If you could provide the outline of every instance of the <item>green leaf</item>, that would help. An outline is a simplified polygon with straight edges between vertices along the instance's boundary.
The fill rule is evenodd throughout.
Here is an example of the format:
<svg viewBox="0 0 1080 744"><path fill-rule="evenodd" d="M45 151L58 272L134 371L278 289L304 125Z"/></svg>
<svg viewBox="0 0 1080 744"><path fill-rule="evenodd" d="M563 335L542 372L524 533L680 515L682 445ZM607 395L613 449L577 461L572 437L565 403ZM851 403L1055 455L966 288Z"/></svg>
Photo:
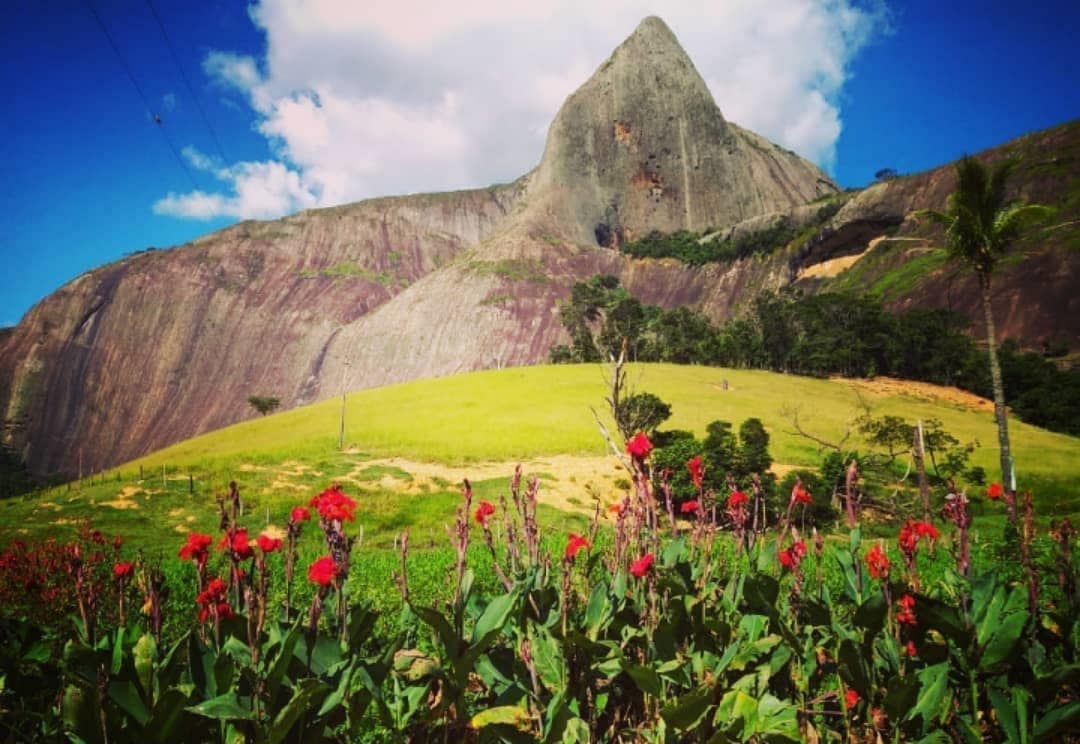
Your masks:
<svg viewBox="0 0 1080 744"><path fill-rule="evenodd" d="M872 686L869 665L859 646L850 640L844 640L840 645L838 657L839 661L839 672L842 678L864 698L870 693Z"/></svg>
<svg viewBox="0 0 1080 744"><path fill-rule="evenodd" d="M1017 697L1027 695L1026 691L1019 687L1012 687L1007 694L996 688L989 688L988 696L1002 730L1009 744L1021 744L1020 728L1018 723L1016 707L1013 703L1013 696Z"/></svg>
<svg viewBox="0 0 1080 744"><path fill-rule="evenodd" d="M566 672L564 655L556 639L543 627L531 624L531 636L530 645L536 670L540 680L549 691L554 694L565 690L566 684Z"/></svg>
<svg viewBox="0 0 1080 744"><path fill-rule="evenodd" d="M109 673L114 676L120 673L123 663L124 653L124 642L125 628L121 627L116 630L115 636L115 640L113 641L111 665Z"/></svg>
<svg viewBox="0 0 1080 744"><path fill-rule="evenodd" d="M967 628L960 614L956 608L938 600L920 595L917 601L916 610L919 623L923 628L936 630L960 649L966 649L971 644L971 631Z"/></svg>
<svg viewBox="0 0 1080 744"><path fill-rule="evenodd" d="M743 740L755 731L758 705L758 700L739 690L731 690L722 697L714 717L714 724L723 728L727 735Z"/></svg>
<svg viewBox="0 0 1080 744"><path fill-rule="evenodd" d="M87 742L98 742L101 738L100 733L101 729L96 690L88 689L80 685L69 684L65 688L61 703L61 711L65 732L70 734L76 732L83 736Z"/></svg>
<svg viewBox="0 0 1080 744"><path fill-rule="evenodd" d="M329 686L319 680L313 679L304 679L296 688L292 697L282 710L276 715L268 731L267 744L280 744L290 732L298 719L320 701L329 690Z"/></svg>
<svg viewBox="0 0 1080 744"><path fill-rule="evenodd" d="M595 641L598 637L610 614L611 604L608 595L608 585L602 581L593 588L585 614L585 629L589 639Z"/></svg>
<svg viewBox="0 0 1080 744"><path fill-rule="evenodd" d="M460 648L460 640L449 621L439 612L431 608L421 607L409 604L413 611L422 621L434 629L448 656L452 658L458 656Z"/></svg>
<svg viewBox="0 0 1080 744"><path fill-rule="evenodd" d="M853 617L854 624L867 630L872 635L876 635L884 626L888 610L882 593L874 593L865 601L857 607Z"/></svg>
<svg viewBox="0 0 1080 744"><path fill-rule="evenodd" d="M756 715L757 721L754 729L756 733L766 736L768 741L775 741L777 737L796 742L800 740L800 735L797 706L780 700L767 692L758 703Z"/></svg>
<svg viewBox="0 0 1080 744"><path fill-rule="evenodd" d="M979 632L980 644L983 650L979 665L985 669L1006 661L1011 661L1017 649L1019 641L1030 618L1028 610L1025 588L1015 587L999 610L995 613L992 626L989 613L986 620L980 624Z"/></svg>
<svg viewBox="0 0 1080 744"><path fill-rule="evenodd" d="M660 679L655 670L650 667L634 664L623 660L621 664L622 669L628 674L642 691L648 694L658 697L661 695L661 686Z"/></svg>
<svg viewBox="0 0 1080 744"><path fill-rule="evenodd" d="M184 739L195 740L194 736L186 737L182 736L178 729L185 716L185 711L189 698L180 690L174 688L166 691L158 698L152 712L151 718L145 727L145 731L157 742L173 742Z"/></svg>
<svg viewBox="0 0 1080 744"><path fill-rule="evenodd" d="M497 706L485 710L475 715L470 721L470 727L477 730L481 730L489 726L496 725L507 726L523 732L531 730L532 726L532 719L527 710L519 706Z"/></svg>
<svg viewBox="0 0 1080 744"><path fill-rule="evenodd" d="M1066 733L1075 733L1080 724L1080 702L1072 702L1053 709L1039 719L1033 732L1033 741L1037 744L1057 741L1059 736Z"/></svg>
<svg viewBox="0 0 1080 744"><path fill-rule="evenodd" d="M692 731L699 726L704 719L713 703L714 697L714 688L710 686L701 687L678 698L661 709L661 715L668 724L680 731Z"/></svg>
<svg viewBox="0 0 1080 744"><path fill-rule="evenodd" d="M106 696L140 726L144 726L151 719L151 713L140 695L134 683L129 681L111 681L106 690Z"/></svg>
<svg viewBox="0 0 1080 744"><path fill-rule="evenodd" d="M295 649L301 636L300 619L298 618L281 641L276 647L273 655L266 660L265 686L270 699L274 699L284 679L289 666L294 657Z"/></svg>
<svg viewBox="0 0 1080 744"><path fill-rule="evenodd" d="M136 674L144 696L151 701L156 693L154 687L154 669L157 652L157 647L152 635L147 633L142 635L136 643L133 649L133 658Z"/></svg>
<svg viewBox="0 0 1080 744"><path fill-rule="evenodd" d="M187 710L197 715L221 721L234 720L251 720L253 715L250 709L242 705L234 693L228 693L207 700L197 705L188 707Z"/></svg>
<svg viewBox="0 0 1080 744"><path fill-rule="evenodd" d="M494 598L487 606L476 623L473 634L472 646L485 648L492 643L502 630L515 607L518 597L518 591L512 591Z"/></svg>
<svg viewBox="0 0 1080 744"><path fill-rule="evenodd" d="M191 679L199 693L199 698L212 698L218 694L217 680L214 672L216 659L216 652L204 643L199 636L193 633L188 636L187 640Z"/></svg>
<svg viewBox="0 0 1080 744"><path fill-rule="evenodd" d="M904 721L913 721L921 718L923 732L933 721L942 722L951 708L952 694L948 685L948 678L949 666L947 662L922 669L917 674L920 684L920 689L914 706L905 717Z"/></svg>

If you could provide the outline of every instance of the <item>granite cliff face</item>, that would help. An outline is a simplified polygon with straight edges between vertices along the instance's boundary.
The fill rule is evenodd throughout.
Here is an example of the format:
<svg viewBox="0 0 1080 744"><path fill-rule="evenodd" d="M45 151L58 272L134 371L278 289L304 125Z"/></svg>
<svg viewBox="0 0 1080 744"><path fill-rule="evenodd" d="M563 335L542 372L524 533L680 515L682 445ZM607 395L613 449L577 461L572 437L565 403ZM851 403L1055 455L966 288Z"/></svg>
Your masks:
<svg viewBox="0 0 1080 744"><path fill-rule="evenodd" d="M0 335L0 442L22 455L34 474L74 474L109 467L187 437L254 415L246 401L253 394L275 395L286 408L363 387L477 369L540 362L564 335L556 308L574 284L600 272L615 274L632 293L650 304L696 306L716 320L726 319L759 291L799 283L812 291L836 280L836 272L821 271L833 261L864 261L868 242L887 235L929 240L906 216L913 207L941 206L951 187L947 168L866 190L812 235L767 256L694 268L670 259L635 260L617 251L622 242L654 232L712 229L719 237L743 235L783 221L802 227L813 224L821 204L807 204L838 189L815 165L724 119L697 71L663 21L649 17L563 106L553 123L538 168L509 185L454 193L387 198L302 213L270 222L245 222L171 250L142 252L83 275L37 304L14 330ZM1055 285L1066 286L1077 268L1073 259Z"/></svg>

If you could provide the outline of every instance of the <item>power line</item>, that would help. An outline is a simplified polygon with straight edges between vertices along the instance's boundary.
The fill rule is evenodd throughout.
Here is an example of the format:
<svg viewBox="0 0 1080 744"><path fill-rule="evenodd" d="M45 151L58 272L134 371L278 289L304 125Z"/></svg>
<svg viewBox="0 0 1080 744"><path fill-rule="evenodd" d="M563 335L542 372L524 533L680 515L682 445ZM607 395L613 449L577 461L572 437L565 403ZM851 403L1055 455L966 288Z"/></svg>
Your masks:
<svg viewBox="0 0 1080 744"><path fill-rule="evenodd" d="M175 50L174 46L166 30L165 26L152 1L153 0L145 0L157 23L161 34L187 90L213 140L219 154L223 160L224 164L231 162L225 153L218 137L187 76Z"/></svg>
<svg viewBox="0 0 1080 744"><path fill-rule="evenodd" d="M160 117L155 113L146 95L133 74L127 62L94 6L91 0L85 0L86 4L119 60L133 86L137 92L147 111L161 133L181 168L187 176L195 190L200 190L196 180L166 131Z"/></svg>

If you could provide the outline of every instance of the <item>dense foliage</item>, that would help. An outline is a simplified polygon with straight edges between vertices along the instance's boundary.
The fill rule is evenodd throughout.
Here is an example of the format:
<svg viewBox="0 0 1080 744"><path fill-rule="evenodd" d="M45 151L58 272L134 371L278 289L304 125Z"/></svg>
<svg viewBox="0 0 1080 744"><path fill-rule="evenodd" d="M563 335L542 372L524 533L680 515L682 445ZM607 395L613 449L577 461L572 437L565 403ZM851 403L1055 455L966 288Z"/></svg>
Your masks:
<svg viewBox="0 0 1080 744"><path fill-rule="evenodd" d="M641 258L657 258L672 257L690 265L700 265L712 262L729 262L759 254L768 254L783 247L800 236L809 237L837 213L846 200L842 197L836 197L822 204L817 210L811 223L801 228L788 217L782 217L769 227L722 239L711 231L700 233L684 230L668 234L653 232L641 239L628 242L620 248L625 254Z"/></svg>
<svg viewBox="0 0 1080 744"><path fill-rule="evenodd" d="M72 546L15 546L0 556L0 589L22 584L23 597L49 591L57 613L75 607L74 636L67 640L63 617L28 617L24 605L5 603L0 624L0 699L8 738L97 742L246 741L704 742L889 741L1066 741L1080 722L1079 597L1068 522L1056 526L1056 569L1038 579L1029 499L1020 531L1021 580L1014 584L1003 571L977 573L972 569L966 494L949 492L941 501L943 523L905 521L896 542L864 544L858 520L845 539L825 541L812 530L811 493L798 481L776 528L753 528L759 494L707 489L694 458L686 462L692 498L677 509L664 488L653 490L654 446L643 434L625 445L634 487L606 511L611 527L602 526L599 508L588 533L559 536L555 551L545 546L536 517L540 483L516 473L500 503L474 500L468 482L450 535L455 553L436 581L451 577L447 602L431 605L418 598L407 533L402 536L397 584L404 610L396 624L381 632L374 610L353 600L350 571L355 501L333 486L293 510L286 525L249 538L235 487L222 502L221 540L192 532L179 544L187 576L174 578L189 603L187 626L173 638L163 632L163 597L170 588L158 566L137 557L125 561L119 542L91 532ZM300 564L294 551L299 532L318 520L328 554ZM762 457L754 424L743 425L736 457ZM267 590L269 575L285 573L285 596ZM491 558L485 577L473 571L477 548ZM731 432L719 425L712 444L727 448ZM291 591L294 578L310 588L302 600Z"/></svg>
<svg viewBox="0 0 1080 744"><path fill-rule="evenodd" d="M552 362L588 362L616 357L625 344L631 360L703 364L821 376L870 377L884 375L959 387L989 398L992 391L984 355L966 332L967 320L946 310L913 310L898 314L887 312L877 298L844 293L824 293L811 295L764 293L755 298L744 317L717 328L699 313L684 307L668 310L643 304L628 294L615 277L599 276L575 286L571 299L559 307L562 319L573 343L552 347ZM1080 369L1064 370L1039 354L1021 352L1015 343L1007 342L999 350L1008 405L1027 423L1080 436Z"/></svg>

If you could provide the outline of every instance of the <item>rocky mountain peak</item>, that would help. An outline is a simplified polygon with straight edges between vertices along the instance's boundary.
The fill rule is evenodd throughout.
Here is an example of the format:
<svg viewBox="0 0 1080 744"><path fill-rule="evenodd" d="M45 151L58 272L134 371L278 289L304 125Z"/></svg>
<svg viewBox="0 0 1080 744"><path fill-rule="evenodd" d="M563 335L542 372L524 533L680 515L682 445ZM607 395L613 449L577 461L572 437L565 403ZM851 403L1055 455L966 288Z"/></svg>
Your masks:
<svg viewBox="0 0 1080 744"><path fill-rule="evenodd" d="M834 187L816 167L793 154L727 123L704 81L672 31L661 19L650 15L634 31L578 90L565 101L550 128L544 154L532 186L535 198L549 202L546 208L573 229L572 239L610 246L655 230L666 232L728 225L751 216L806 202Z"/></svg>

